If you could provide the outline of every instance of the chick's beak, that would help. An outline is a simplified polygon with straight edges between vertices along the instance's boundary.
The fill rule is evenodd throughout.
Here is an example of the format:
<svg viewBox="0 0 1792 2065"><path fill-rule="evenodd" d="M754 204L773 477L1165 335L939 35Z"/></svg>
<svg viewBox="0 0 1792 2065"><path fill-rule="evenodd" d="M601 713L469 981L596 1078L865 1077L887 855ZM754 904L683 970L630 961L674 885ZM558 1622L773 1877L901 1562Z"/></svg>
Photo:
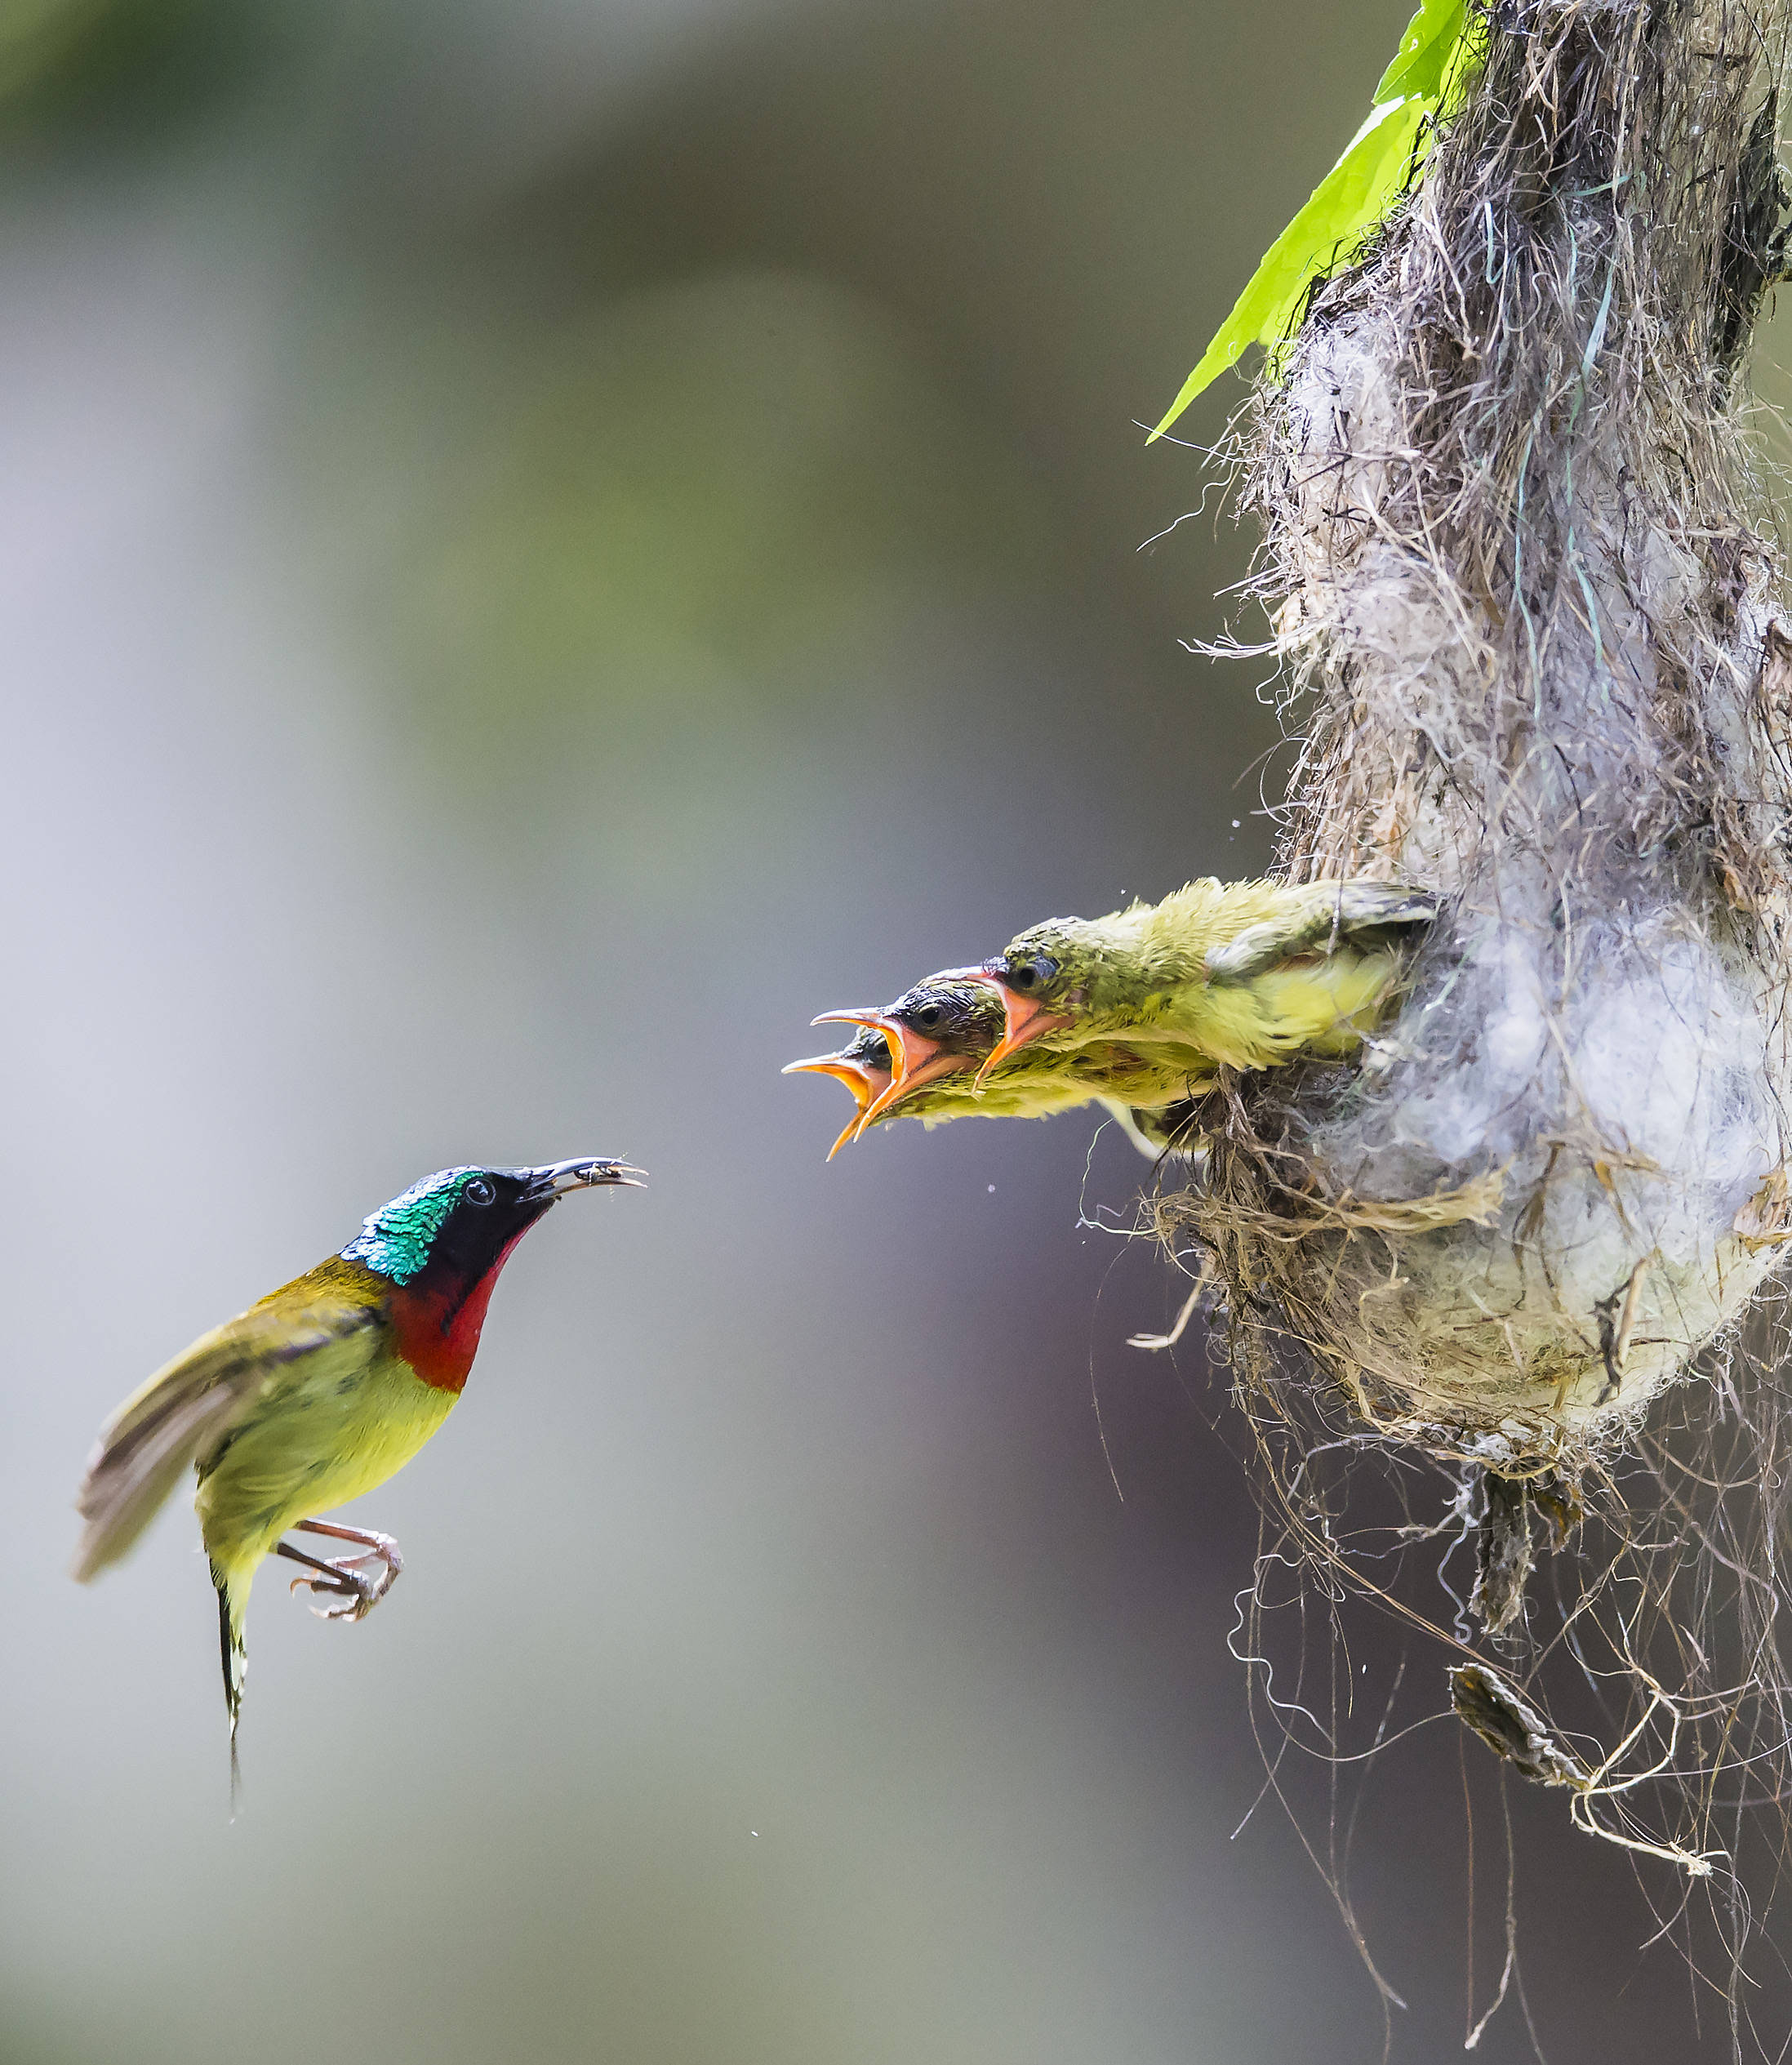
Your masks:
<svg viewBox="0 0 1792 2065"><path fill-rule="evenodd" d="M876 1022L884 1032L896 1066L889 1084L864 1113L858 1124L861 1133L899 1102L928 1083L976 1066L971 1057L952 1053L939 1041L927 1038L896 1017L880 1017Z"/></svg>
<svg viewBox="0 0 1792 2065"><path fill-rule="evenodd" d="M1041 999L1024 995L985 966L946 971L939 979L976 982L995 990L1003 1003L1005 1021L1003 1035L982 1062L976 1078L980 1087L992 1070L1025 1045L1044 1034L1067 1026L1073 1021L1068 1014L1051 1010Z"/></svg>
<svg viewBox="0 0 1792 2065"><path fill-rule="evenodd" d="M891 1084L891 1071L836 1053L794 1061L785 1066L780 1073L811 1072L828 1075L843 1083L854 1096L856 1108L854 1115L831 1146L827 1158L829 1162L844 1145L858 1137L870 1107ZM813 1023L835 1022L866 1024L873 1022L871 1015L833 1012L816 1019Z"/></svg>
<svg viewBox="0 0 1792 2065"><path fill-rule="evenodd" d="M556 1199L577 1190L607 1186L645 1187L641 1180L647 1173L610 1157L581 1157L564 1160L533 1169L527 1194L531 1198L543 1197Z"/></svg>
<svg viewBox="0 0 1792 2065"><path fill-rule="evenodd" d="M842 1022L857 1025L882 1033L892 1060L892 1069L881 1089L859 1113L850 1132L855 1139L891 1107L927 1082L972 1065L968 1059L945 1053L940 1042L926 1037L892 1014L869 1010L833 1012L820 1015L812 1023Z"/></svg>
<svg viewBox="0 0 1792 2065"><path fill-rule="evenodd" d="M1073 1021L1068 1014L1051 1010L1039 999L1025 997L997 980L1005 1012L1004 1035L985 1061L979 1072L980 1083L993 1069L1025 1044L1044 1034L1068 1026Z"/></svg>

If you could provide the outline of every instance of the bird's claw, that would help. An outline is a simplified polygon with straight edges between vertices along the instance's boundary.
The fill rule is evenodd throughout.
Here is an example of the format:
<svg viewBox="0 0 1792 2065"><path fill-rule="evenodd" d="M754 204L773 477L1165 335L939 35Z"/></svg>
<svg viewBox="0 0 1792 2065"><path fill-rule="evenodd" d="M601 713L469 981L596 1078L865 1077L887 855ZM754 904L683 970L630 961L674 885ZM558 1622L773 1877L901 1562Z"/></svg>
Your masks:
<svg viewBox="0 0 1792 2065"><path fill-rule="evenodd" d="M333 1574L316 1572L302 1573L289 1581L289 1592L296 1594L302 1587L314 1594L336 1594L348 1602L339 1605L310 1605L309 1611L326 1620L358 1620L371 1609L378 1595L372 1578L340 1565L332 1565Z"/></svg>
<svg viewBox="0 0 1792 2065"><path fill-rule="evenodd" d="M331 1595L343 1603L333 1604L311 1604L309 1610L325 1620L353 1622L364 1618L388 1592L403 1567L394 1544L389 1547L377 1547L358 1555L331 1560L325 1568L304 1571L289 1582L289 1593L295 1594L303 1587L313 1594Z"/></svg>

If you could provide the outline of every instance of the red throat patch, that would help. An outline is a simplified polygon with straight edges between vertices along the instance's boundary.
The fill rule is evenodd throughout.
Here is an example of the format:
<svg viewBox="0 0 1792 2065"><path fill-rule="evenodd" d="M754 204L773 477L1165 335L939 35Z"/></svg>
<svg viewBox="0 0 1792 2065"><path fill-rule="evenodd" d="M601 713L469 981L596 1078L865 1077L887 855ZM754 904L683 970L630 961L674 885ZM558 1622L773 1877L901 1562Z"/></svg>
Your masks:
<svg viewBox="0 0 1792 2065"><path fill-rule="evenodd" d="M506 1261L523 1234L520 1230L502 1249L495 1262L469 1289L454 1284L394 1288L389 1305L398 1353L425 1383L457 1395L465 1386L476 1354L492 1291Z"/></svg>

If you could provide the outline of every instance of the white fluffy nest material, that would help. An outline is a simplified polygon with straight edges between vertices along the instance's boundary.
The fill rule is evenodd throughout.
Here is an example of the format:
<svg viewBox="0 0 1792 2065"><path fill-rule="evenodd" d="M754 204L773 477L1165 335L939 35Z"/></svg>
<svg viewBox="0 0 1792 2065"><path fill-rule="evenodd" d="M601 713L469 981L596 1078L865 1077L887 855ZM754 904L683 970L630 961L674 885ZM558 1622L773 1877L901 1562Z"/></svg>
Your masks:
<svg viewBox="0 0 1792 2065"><path fill-rule="evenodd" d="M1792 643L1734 403L1737 367L1780 259L1783 185L1775 153L1782 7L1534 0L1490 10L1486 67L1411 196L1360 263L1320 291L1283 367L1258 393L1251 498L1267 519L1260 586L1273 612L1301 751L1286 812L1283 861L1295 879L1363 873L1438 889L1448 905L1402 1008L1354 1069L1314 1066L1256 1078L1217 1099L1206 1182L1161 1208L1167 1231L1208 1248L1225 1288L1234 1357L1265 1382L1311 1354L1343 1390L1358 1424L1512 1472L1569 1464L1607 1445L1747 1308L1792 1233L1788 1178L1789 807L1792 807Z"/></svg>

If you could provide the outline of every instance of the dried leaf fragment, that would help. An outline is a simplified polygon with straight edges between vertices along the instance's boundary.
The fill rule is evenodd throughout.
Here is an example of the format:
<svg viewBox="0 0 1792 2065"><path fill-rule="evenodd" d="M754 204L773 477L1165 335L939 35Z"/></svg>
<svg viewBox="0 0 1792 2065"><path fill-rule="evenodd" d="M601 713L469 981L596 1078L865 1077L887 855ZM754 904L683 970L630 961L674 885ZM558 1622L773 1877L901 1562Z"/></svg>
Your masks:
<svg viewBox="0 0 1792 2065"><path fill-rule="evenodd" d="M1523 1776L1541 1784L1584 1789L1591 1778L1585 1766L1561 1740L1541 1711L1527 1701L1508 1680L1484 1666L1472 1663L1453 1667L1449 1673L1452 1707L1459 1718Z"/></svg>

